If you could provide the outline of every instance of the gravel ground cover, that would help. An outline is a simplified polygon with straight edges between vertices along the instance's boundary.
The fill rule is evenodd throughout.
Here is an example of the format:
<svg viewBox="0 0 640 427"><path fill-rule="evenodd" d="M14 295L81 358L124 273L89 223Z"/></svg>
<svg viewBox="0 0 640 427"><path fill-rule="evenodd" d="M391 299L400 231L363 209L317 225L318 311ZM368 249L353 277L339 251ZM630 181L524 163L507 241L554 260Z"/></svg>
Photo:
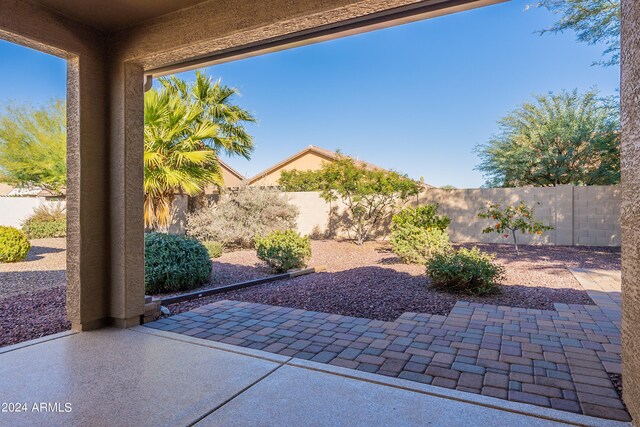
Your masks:
<svg viewBox="0 0 640 427"><path fill-rule="evenodd" d="M497 254L499 262L507 267L507 277L500 293L489 297L477 298L439 293L430 289L422 266L400 264L386 243L370 242L360 247L348 242L314 241L311 266L327 266L327 271L284 281L270 283L213 297L172 305L171 312L175 314L221 299L229 299L283 306L382 320L393 320L406 311L447 314L457 300L464 300L531 308L552 308L554 302L592 304L566 267L620 269L620 250L616 248L599 248L523 246L520 257L515 256L510 245L478 245L483 249ZM33 247L26 262L0 265L0 347L66 330L70 327L65 315L65 239L41 239L32 241ZM254 251L239 251L225 254L214 261L211 283L206 287L214 287L262 277L273 273L257 259Z"/></svg>
<svg viewBox="0 0 640 427"><path fill-rule="evenodd" d="M51 238L49 239L35 239L31 241L32 247L25 261L13 263L0 263L0 299L25 292L64 286L66 279L66 238Z"/></svg>
<svg viewBox="0 0 640 427"><path fill-rule="evenodd" d="M381 320L394 320L406 311L446 315L458 300L537 309L553 309L553 303L580 304L594 304L566 268L570 267L620 269L620 248L555 247L551 246L522 246L520 256L516 256L511 245L479 244L480 249L497 254L497 261L508 269L499 293L484 297L474 297L442 293L430 289L423 266L401 264L385 243L369 242L360 247L349 242L313 241L312 245L313 255L310 266L327 266L327 271L284 281L275 282L170 306L171 313L176 314L215 301L225 299L260 303ZM270 274L256 257L254 251L240 251L226 254L214 261L211 287L229 284Z"/></svg>
<svg viewBox="0 0 640 427"><path fill-rule="evenodd" d="M69 330L71 326L66 317L65 298L65 287L57 287L56 288L42 289L23 293L0 299L0 347Z"/></svg>
<svg viewBox="0 0 640 427"><path fill-rule="evenodd" d="M68 330L71 324L66 320L65 301L66 261L66 239L62 238L32 240L32 249L24 262L0 264L0 347Z"/></svg>

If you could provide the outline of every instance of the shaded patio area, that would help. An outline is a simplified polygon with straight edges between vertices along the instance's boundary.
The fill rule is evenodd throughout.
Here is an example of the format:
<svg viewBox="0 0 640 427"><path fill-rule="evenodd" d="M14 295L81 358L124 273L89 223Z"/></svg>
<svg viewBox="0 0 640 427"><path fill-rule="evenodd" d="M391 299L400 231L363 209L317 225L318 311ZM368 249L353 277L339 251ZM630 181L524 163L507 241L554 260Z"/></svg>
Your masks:
<svg viewBox="0 0 640 427"><path fill-rule="evenodd" d="M228 425L233 426L278 425L417 425L461 426L470 424L504 426L520 425L537 426L568 425L606 426L627 425L608 421L431 386L233 346L143 327L125 330L105 329L98 331L78 333L69 332L3 349L0 353L1 396L3 401L28 403L28 412L0 413L0 425ZM33 411L33 404L40 408L43 401L47 410ZM70 410L63 410L68 402Z"/></svg>

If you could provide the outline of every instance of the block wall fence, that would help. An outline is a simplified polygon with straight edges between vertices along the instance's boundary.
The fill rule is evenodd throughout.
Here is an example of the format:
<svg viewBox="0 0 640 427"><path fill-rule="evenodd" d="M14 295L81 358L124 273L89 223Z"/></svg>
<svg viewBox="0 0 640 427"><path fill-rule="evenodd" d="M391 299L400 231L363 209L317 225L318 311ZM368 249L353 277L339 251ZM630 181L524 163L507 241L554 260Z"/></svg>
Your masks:
<svg viewBox="0 0 640 427"><path fill-rule="evenodd" d="M620 218L621 194L619 186L565 186L552 187L489 188L445 190L441 189L427 189L414 199L407 201L406 205L414 206L435 203L439 204L439 211L452 219L448 231L453 242L472 242L495 243L505 242L504 238L494 233L484 235L481 230L494 222L477 218L477 213L489 203L516 204L522 201L534 208L534 217L555 228L540 235L524 235L519 241L525 244L604 246L620 246ZM338 202L326 203L316 192L288 192L291 203L297 206L300 212L298 220L298 232L315 236L346 237L337 224L339 215L344 212L344 206ZM388 231L388 223L378 233L378 238L384 238Z"/></svg>

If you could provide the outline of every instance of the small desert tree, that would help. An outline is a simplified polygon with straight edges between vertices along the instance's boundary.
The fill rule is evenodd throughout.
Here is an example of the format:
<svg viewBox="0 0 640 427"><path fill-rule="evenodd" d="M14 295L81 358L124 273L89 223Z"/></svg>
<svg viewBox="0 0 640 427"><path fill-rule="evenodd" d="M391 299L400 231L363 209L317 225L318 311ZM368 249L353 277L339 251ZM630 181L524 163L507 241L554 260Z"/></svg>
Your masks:
<svg viewBox="0 0 640 427"><path fill-rule="evenodd" d="M534 219L533 214L533 209L529 208L524 202L520 202L516 207L508 206L504 207L499 204L489 204L487 208L478 214L479 217L485 219L491 219L496 221L495 225L486 228L481 231L484 233L496 233L501 234L506 238L512 236L514 246L517 254L519 254L516 232L519 231L523 234L540 234L544 231L553 229L553 227L545 225L541 222Z"/></svg>
<svg viewBox="0 0 640 427"><path fill-rule="evenodd" d="M360 245L364 243L378 224L392 212L398 201L405 200L409 197L419 193L420 187L416 182L396 172L380 169L374 169L359 163L348 157L339 157L337 161L324 164L320 171L321 179L322 196L326 201L341 200L345 205L351 221L349 228L354 234L356 244Z"/></svg>
<svg viewBox="0 0 640 427"><path fill-rule="evenodd" d="M58 193L66 186L66 108L63 100L57 100L39 108L34 108L26 106L8 106L0 116L0 180L14 185L25 186L34 185Z"/></svg>

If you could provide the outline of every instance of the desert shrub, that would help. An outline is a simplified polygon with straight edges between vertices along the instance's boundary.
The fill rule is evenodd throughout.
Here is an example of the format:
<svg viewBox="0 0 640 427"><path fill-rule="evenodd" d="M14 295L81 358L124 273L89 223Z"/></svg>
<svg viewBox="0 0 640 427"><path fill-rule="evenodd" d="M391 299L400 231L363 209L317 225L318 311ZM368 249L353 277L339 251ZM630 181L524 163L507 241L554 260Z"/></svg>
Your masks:
<svg viewBox="0 0 640 427"><path fill-rule="evenodd" d="M493 292L498 283L503 278L504 268L494 263L494 256L480 251L475 246L472 250L462 248L456 251L445 252L434 255L427 263L427 274L434 288L444 290L448 292L481 295Z"/></svg>
<svg viewBox="0 0 640 427"><path fill-rule="evenodd" d="M201 243L194 239L182 236L158 233L150 233L145 235L145 292L151 294L189 290L195 288L208 281L211 271L212 264L207 250Z"/></svg>
<svg viewBox="0 0 640 427"><path fill-rule="evenodd" d="M445 215L438 215L438 204L428 204L430 205L419 206L415 208L405 208L393 216L392 222L392 226L399 227L409 225L427 229L437 228L442 231L446 230L450 223L450 218Z"/></svg>
<svg viewBox="0 0 640 427"><path fill-rule="evenodd" d="M224 247L223 246L220 242L212 241L206 241L201 243L203 244L203 245L206 249L211 259L212 258L218 258L222 255L224 251Z"/></svg>
<svg viewBox="0 0 640 427"><path fill-rule="evenodd" d="M219 201L188 215L187 224L187 234L201 241L216 241L222 243L226 249L254 248L254 237L258 235L266 235L273 231L291 229L295 228L298 209L290 203L286 195L279 190L271 190L247 188L240 191L223 195Z"/></svg>
<svg viewBox="0 0 640 427"><path fill-rule="evenodd" d="M448 236L445 231L450 222L449 217L437 215L438 206L434 204L412 208L406 208L397 214L393 216L390 238L390 242L393 250L402 262L424 264L433 256L438 253L450 251L451 247Z"/></svg>
<svg viewBox="0 0 640 427"><path fill-rule="evenodd" d="M13 227L4 226L0 226L0 262L16 262L25 259L28 254L31 247L30 243L25 233Z"/></svg>
<svg viewBox="0 0 640 427"><path fill-rule="evenodd" d="M432 257L436 254L451 250L451 245L447 233L436 228L432 229L424 229L407 225L393 230L391 234L390 241L393 251L403 263L424 264Z"/></svg>
<svg viewBox="0 0 640 427"><path fill-rule="evenodd" d="M66 209L62 202L50 205L44 204L39 206L34 210L33 214L26 219L22 225L22 229L30 239L61 237L66 236Z"/></svg>
<svg viewBox="0 0 640 427"><path fill-rule="evenodd" d="M282 231L275 231L265 236L260 236L256 237L255 241L258 258L266 262L277 272L284 272L290 269L304 267L311 256L310 238L306 236L302 236L298 233L292 230L286 230Z"/></svg>

